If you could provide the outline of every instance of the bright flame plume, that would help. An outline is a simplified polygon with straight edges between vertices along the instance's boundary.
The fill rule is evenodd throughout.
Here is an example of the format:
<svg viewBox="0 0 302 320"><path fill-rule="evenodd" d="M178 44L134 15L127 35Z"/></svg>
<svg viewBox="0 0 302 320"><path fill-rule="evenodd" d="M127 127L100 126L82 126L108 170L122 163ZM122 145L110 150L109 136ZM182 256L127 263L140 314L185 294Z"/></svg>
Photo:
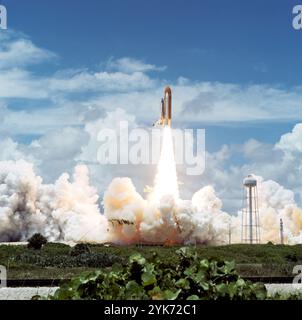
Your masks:
<svg viewBox="0 0 302 320"><path fill-rule="evenodd" d="M170 127L166 126L163 130L163 138L160 157L157 169L157 173L155 178L153 191L151 195L151 201L159 202L163 196L170 195L176 200L180 199L179 198L179 192L177 176L175 159L174 154L173 142L172 131Z"/></svg>

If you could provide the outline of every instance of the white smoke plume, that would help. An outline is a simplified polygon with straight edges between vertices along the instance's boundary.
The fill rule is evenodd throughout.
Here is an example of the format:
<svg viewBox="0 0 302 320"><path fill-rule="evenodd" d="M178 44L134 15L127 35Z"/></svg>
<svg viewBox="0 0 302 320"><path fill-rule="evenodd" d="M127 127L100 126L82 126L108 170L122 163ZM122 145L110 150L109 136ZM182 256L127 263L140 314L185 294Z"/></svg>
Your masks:
<svg viewBox="0 0 302 320"><path fill-rule="evenodd" d="M271 241L275 243L280 243L280 219L283 219L285 243L286 242L290 244L301 243L299 237L302 241L302 210L297 205L294 199L294 193L290 190L286 189L274 181L270 180L264 181L262 177L256 177L259 185L258 191L259 195L259 210L262 228L262 241L264 242Z"/></svg>
<svg viewBox="0 0 302 320"><path fill-rule="evenodd" d="M39 232L46 236L50 241L60 241L73 242L82 241L101 242L105 240L107 235L107 220L100 214L97 203L98 199L95 189L89 186L88 170L85 165L76 167L72 183L70 180L68 174L64 174L58 179L54 185L43 185L41 177L35 175L32 165L24 161L20 160L15 162L11 161L6 161L0 162L0 241L23 241L28 239L34 233Z"/></svg>
<svg viewBox="0 0 302 320"><path fill-rule="evenodd" d="M25 241L33 234L37 232L42 233L51 241L74 242L94 242L98 243L111 242L120 244L141 243L168 243L172 244L181 243L199 243L215 245L228 243L230 229L232 233L232 242L240 242L240 216L232 216L222 211L222 203L211 186L205 187L195 193L191 200L182 200L171 195L163 195L158 203L143 198L136 190L130 178L115 178L108 187L103 199L104 213L100 210L96 189L90 186L87 166L76 166L72 180L66 172L53 184L43 184L42 178L36 175L31 164L22 160L0 162L0 241ZM280 243L279 222L282 217L284 224L285 241L290 244L302 243L302 210L296 205L293 192L285 189L273 180L265 181L260 177L255 176L258 182L259 206L261 225L261 239L263 243L270 241Z"/></svg>
<svg viewBox="0 0 302 320"><path fill-rule="evenodd" d="M158 204L144 200L136 191L134 186L129 178L117 178L112 181L105 194L104 201L105 215L110 222L110 229L111 241L123 243L203 243L217 244L226 242L225 237L228 233L229 216L221 210L222 203L216 196L212 187L206 187L202 189L194 195L192 201L177 200L176 202L172 195L163 196Z"/></svg>

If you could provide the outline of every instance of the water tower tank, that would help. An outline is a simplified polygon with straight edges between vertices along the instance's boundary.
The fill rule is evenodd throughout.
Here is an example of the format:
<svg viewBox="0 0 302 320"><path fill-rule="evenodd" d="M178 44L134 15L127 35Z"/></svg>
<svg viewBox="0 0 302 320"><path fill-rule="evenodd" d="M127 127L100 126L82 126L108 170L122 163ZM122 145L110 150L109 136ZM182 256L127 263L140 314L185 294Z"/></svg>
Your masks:
<svg viewBox="0 0 302 320"><path fill-rule="evenodd" d="M257 181L252 175L248 175L244 180L244 186L247 187L256 187L257 185Z"/></svg>
<svg viewBox="0 0 302 320"><path fill-rule="evenodd" d="M260 243L260 224L258 202L257 181L253 175L249 175L243 180L244 194L243 199L242 222L241 236L242 242L252 244L256 243Z"/></svg>

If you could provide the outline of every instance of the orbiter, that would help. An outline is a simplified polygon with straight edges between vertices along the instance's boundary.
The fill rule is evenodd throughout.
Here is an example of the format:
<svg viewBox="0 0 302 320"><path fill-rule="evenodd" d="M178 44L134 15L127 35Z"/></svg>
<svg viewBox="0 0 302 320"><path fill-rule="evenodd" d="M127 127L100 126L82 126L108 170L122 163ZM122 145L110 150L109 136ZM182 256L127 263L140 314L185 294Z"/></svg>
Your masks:
<svg viewBox="0 0 302 320"><path fill-rule="evenodd" d="M168 85L165 89L164 94L164 98L161 99L161 115L160 119L153 124L155 126L167 126L171 127L172 111L172 92L170 87Z"/></svg>

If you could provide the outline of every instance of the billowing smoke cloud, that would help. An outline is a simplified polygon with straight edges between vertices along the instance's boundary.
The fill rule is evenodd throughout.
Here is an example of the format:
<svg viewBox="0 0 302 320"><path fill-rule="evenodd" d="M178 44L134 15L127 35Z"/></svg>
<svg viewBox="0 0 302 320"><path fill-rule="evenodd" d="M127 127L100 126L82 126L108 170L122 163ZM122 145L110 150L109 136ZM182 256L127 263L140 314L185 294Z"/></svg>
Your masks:
<svg viewBox="0 0 302 320"><path fill-rule="evenodd" d="M100 214L97 203L98 199L95 189L89 185L88 171L86 166L76 166L72 182L67 174L63 174L54 185L43 185L41 177L35 175L32 165L24 161L20 160L15 162L11 161L6 161L0 162L0 241L21 241L26 240L34 233L39 232L46 236L50 241L64 241L68 242L85 241L95 241L100 242L105 240L107 235L107 220Z"/></svg>
<svg viewBox="0 0 302 320"><path fill-rule="evenodd" d="M212 187L206 187L197 192L193 196L192 201L176 199L171 195L166 195L162 197L158 203L145 200L137 193L134 186L129 178L117 178L112 181L107 190L104 197L104 213L110 224L110 231L111 241L122 243L204 243L215 244L224 243L227 241L230 219L229 215L221 211L222 203L217 197Z"/></svg>
<svg viewBox="0 0 302 320"><path fill-rule="evenodd" d="M22 160L0 162L0 241L25 241L33 234L39 231L51 241L78 242L112 242L121 244L138 243L200 243L216 245L228 243L230 230L232 234L232 242L240 242L240 215L232 216L222 211L222 203L211 186L205 187L195 193L191 200L176 199L171 195L164 195L159 202L153 202L140 195L129 178L115 178L108 187L103 199L104 213L101 213L98 196L96 190L90 186L87 166L77 166L72 179L65 173L53 184L42 184L42 178L36 175L31 164ZM291 244L302 242L302 210L298 208L295 202L293 192L285 189L273 180L265 181L260 177L255 176L258 182L259 206L261 225L261 238L262 242L272 241L276 243L280 242L279 224L282 217L284 224L285 241Z"/></svg>
<svg viewBox="0 0 302 320"><path fill-rule="evenodd" d="M259 211L261 219L262 231L262 241L264 242L271 241L275 243L280 243L280 219L283 219L285 241L289 243L301 243L299 237L302 241L302 210L297 205L294 199L294 194L291 190L287 190L276 182L271 180L265 181L260 177L256 177L258 182L259 204Z"/></svg>

